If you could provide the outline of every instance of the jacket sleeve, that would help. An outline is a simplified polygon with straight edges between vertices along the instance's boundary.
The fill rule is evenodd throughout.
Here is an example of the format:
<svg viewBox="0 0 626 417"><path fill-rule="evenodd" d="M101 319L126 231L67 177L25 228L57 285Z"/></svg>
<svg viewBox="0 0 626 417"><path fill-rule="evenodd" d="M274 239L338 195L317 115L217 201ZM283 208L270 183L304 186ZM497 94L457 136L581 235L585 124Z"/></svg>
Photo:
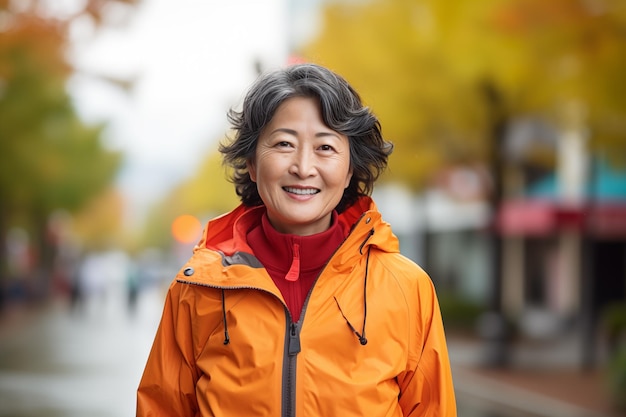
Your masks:
<svg viewBox="0 0 626 417"><path fill-rule="evenodd" d="M137 417L160 416L194 416L198 408L195 391L197 376L192 338L191 317L191 309L188 304L180 302L180 295L183 285L175 282L169 288L166 298L162 316L137 392Z"/></svg>
<svg viewBox="0 0 626 417"><path fill-rule="evenodd" d="M457 415L455 397L450 364L440 309L434 287L429 277L421 270L418 285L417 298L415 302L418 311L413 310L414 333L412 335L411 350L406 372L402 373L398 378L400 389L399 402L405 416L416 417L420 416L437 417L453 417Z"/></svg>

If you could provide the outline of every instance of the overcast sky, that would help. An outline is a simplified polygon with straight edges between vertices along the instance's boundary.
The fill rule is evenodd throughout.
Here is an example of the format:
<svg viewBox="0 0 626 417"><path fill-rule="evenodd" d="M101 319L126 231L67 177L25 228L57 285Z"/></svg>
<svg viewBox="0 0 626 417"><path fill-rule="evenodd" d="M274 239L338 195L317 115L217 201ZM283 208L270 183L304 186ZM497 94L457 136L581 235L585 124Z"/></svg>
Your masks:
<svg viewBox="0 0 626 417"><path fill-rule="evenodd" d="M226 110L238 102L256 76L254 62L258 59L266 68L280 66L286 62L289 46L288 33L293 22L287 9L289 0L231 0L218 2L202 0L144 0L124 26L100 32L94 39L85 35L89 32L78 25L75 31L77 42L75 58L79 73L69 84L79 110L88 121L109 121L105 140L106 146L124 151L126 158L119 180L120 186L129 199L134 215L143 214L146 206L194 171L198 163L217 143L227 129ZM129 94L109 86L89 75L95 73L135 79L135 85Z"/></svg>

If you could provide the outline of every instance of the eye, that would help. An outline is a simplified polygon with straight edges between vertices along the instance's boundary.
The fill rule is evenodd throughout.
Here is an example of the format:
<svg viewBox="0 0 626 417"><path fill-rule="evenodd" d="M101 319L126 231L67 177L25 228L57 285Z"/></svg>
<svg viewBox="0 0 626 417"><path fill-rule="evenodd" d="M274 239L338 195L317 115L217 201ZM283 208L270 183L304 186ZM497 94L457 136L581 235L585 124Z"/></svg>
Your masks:
<svg viewBox="0 0 626 417"><path fill-rule="evenodd" d="M278 147L290 147L292 146L290 142L286 141L278 141L275 146Z"/></svg>
<svg viewBox="0 0 626 417"><path fill-rule="evenodd" d="M331 145L325 144L319 147L320 150L325 151L332 151L334 149Z"/></svg>

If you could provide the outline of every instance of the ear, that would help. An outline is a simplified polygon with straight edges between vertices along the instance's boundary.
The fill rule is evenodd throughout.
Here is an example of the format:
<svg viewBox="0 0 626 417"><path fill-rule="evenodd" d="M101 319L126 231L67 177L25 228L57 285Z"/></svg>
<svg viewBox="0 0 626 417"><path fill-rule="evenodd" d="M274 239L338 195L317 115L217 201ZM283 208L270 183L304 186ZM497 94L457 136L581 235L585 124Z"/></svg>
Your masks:
<svg viewBox="0 0 626 417"><path fill-rule="evenodd" d="M353 168L351 167L346 177L346 181L345 184L344 189L346 189L349 187L351 179L353 175Z"/></svg>
<svg viewBox="0 0 626 417"><path fill-rule="evenodd" d="M254 162L255 161L251 159L246 162L247 167L250 177L253 182L256 182L256 167Z"/></svg>

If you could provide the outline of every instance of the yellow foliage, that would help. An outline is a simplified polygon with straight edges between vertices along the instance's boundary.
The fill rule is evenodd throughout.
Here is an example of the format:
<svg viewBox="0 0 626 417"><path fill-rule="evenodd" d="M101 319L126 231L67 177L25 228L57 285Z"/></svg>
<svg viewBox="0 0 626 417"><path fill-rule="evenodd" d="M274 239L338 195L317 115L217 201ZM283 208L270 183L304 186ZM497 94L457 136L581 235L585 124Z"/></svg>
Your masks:
<svg viewBox="0 0 626 417"><path fill-rule="evenodd" d="M205 157L192 177L183 182L171 192L153 209L148 218L142 238L144 244L148 244L152 246L166 246L172 243L171 226L177 217L184 215L191 215L199 219L204 227L209 219L233 209L240 203L234 189L234 185L227 180L226 172L221 163L221 155L216 149Z"/></svg>
<svg viewBox="0 0 626 417"><path fill-rule="evenodd" d="M201 216L212 216L232 210L239 202L234 189L234 185L227 180L225 168L221 163L221 154L216 150L209 154L200 165L196 174L178 187L174 192L178 214L189 213Z"/></svg>
<svg viewBox="0 0 626 417"><path fill-rule="evenodd" d="M123 246L124 233L123 228L124 204L123 198L119 190L112 188L108 188L89 202L74 216L72 229L74 234L80 243L88 249L95 249L108 247L110 245L115 244L119 246Z"/></svg>
<svg viewBox="0 0 626 417"><path fill-rule="evenodd" d="M623 34L626 29L626 8L613 1L592 3L567 0L487 0L462 2L450 0L374 0L366 2L332 2L325 7L319 36L296 52L305 59L325 65L343 75L354 85L381 120L384 135L396 145L388 176L418 189L439 166L457 161L487 162L494 154L497 124L530 115L551 119L558 129L563 119L558 117L571 102L582 103L586 110L584 122L592 128L594 135L592 143L624 151L626 144L626 84L622 82L626 69L626 49Z"/></svg>

